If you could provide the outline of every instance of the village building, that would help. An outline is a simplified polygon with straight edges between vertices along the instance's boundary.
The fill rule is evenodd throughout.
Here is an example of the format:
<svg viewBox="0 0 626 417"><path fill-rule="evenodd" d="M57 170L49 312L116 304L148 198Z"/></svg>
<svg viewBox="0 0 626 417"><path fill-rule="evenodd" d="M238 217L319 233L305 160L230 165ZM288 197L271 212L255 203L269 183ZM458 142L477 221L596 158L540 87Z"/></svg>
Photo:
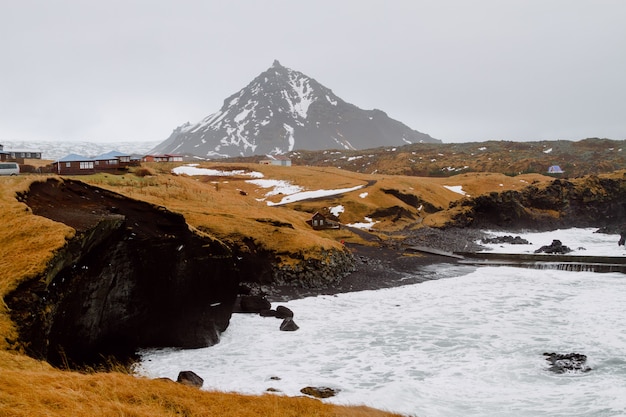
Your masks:
<svg viewBox="0 0 626 417"><path fill-rule="evenodd" d="M71 175L90 174L95 173L93 158L91 158L76 154L70 154L58 160L53 162L53 172L59 175Z"/></svg>
<svg viewBox="0 0 626 417"><path fill-rule="evenodd" d="M76 154L70 154L58 160L53 162L53 172L62 175L73 175L92 174L98 172L114 172L125 171L131 164L131 160L130 155L115 151L113 151L94 157L88 157Z"/></svg>
<svg viewBox="0 0 626 417"><path fill-rule="evenodd" d="M106 170L113 170L126 169L131 163L131 159L130 155L126 154L116 151L110 151L112 152L105 153L92 158L94 162L94 166L97 171Z"/></svg>
<svg viewBox="0 0 626 417"><path fill-rule="evenodd" d="M42 159L42 153L37 151L19 150L4 150L4 146L0 143L0 161L8 161L17 162L24 165L26 159Z"/></svg>
<svg viewBox="0 0 626 417"><path fill-rule="evenodd" d="M310 225L314 230L333 229L340 229L340 223L329 218L316 211L310 219L305 222Z"/></svg>
<svg viewBox="0 0 626 417"><path fill-rule="evenodd" d="M267 158L260 161L259 163L263 165L268 165L287 166L291 166L291 159L283 155L267 155L266 154Z"/></svg>
<svg viewBox="0 0 626 417"><path fill-rule="evenodd" d="M183 162L183 156L174 154L155 154L153 155L146 155L142 157L142 162Z"/></svg>

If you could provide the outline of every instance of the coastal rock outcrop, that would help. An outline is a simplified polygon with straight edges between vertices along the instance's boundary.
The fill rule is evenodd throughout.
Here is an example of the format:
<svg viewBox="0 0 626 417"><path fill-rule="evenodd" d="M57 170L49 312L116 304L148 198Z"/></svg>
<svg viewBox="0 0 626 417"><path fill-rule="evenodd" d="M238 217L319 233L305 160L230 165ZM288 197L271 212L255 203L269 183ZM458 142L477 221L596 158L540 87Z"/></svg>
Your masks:
<svg viewBox="0 0 626 417"><path fill-rule="evenodd" d="M520 191L509 190L481 195L474 198L466 198L452 203L450 208L458 211L448 226L470 227L487 229L494 227L512 230L523 228L547 230L564 227L594 227L623 224L626 218L626 175L622 178L607 178L590 175L590 176L571 180L557 179L544 186L530 185Z"/></svg>
<svg viewBox="0 0 626 417"><path fill-rule="evenodd" d="M28 206L34 215L46 217L74 228L77 232L54 255L41 275L28 278L4 298L19 331L21 343L29 355L63 366L98 363L110 356L123 360L130 357L141 347L174 347L193 348L214 345L227 327L238 295L246 292L246 285L268 288L279 283L291 286L325 287L339 281L355 265L348 250L325 250L319 259L302 259L285 267L277 267L275 254L252 247L231 247L203 232L189 226L182 215L158 206L73 180L52 178L32 183L29 189L16 197ZM269 302L263 301L262 305L248 308L257 312L269 308Z"/></svg>
<svg viewBox="0 0 626 417"><path fill-rule="evenodd" d="M242 272L235 265L232 250L219 241L191 230L182 216L160 207L132 199L76 181L50 179L44 182L35 182L20 198L34 213L66 224L76 229L75 237L56 253L43 274L26 281L6 297L14 322L19 325L20 337L31 356L45 359L56 365L95 363L110 354L120 358L132 356L137 348L154 346L199 347L215 344L228 325Z"/></svg>

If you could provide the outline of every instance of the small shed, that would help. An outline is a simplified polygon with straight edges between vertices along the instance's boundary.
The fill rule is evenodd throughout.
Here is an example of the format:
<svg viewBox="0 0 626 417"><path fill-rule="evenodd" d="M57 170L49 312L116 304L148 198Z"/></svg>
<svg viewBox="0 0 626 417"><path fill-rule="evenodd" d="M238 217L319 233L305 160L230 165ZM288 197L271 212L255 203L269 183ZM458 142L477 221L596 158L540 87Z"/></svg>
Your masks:
<svg viewBox="0 0 626 417"><path fill-rule="evenodd" d="M315 230L330 229L339 229L340 227L339 222L330 219L318 212L315 212L309 220L305 221Z"/></svg>
<svg viewBox="0 0 626 417"><path fill-rule="evenodd" d="M555 174L557 174L564 173L564 172L560 167L559 165L553 165L548 168L548 173Z"/></svg>
<svg viewBox="0 0 626 417"><path fill-rule="evenodd" d="M267 155L266 154L267 158L260 161L260 164L267 165L287 166L291 166L291 159L284 155Z"/></svg>

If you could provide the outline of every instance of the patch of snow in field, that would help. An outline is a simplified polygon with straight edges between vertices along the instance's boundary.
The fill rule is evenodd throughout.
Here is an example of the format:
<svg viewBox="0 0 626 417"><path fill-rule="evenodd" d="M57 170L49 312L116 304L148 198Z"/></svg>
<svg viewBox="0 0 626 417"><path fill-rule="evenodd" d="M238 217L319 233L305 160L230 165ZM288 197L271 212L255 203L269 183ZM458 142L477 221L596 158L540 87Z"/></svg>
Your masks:
<svg viewBox="0 0 626 417"><path fill-rule="evenodd" d="M364 198L368 196L368 192L364 192L360 194L359 193L359 197L363 199Z"/></svg>
<svg viewBox="0 0 626 417"><path fill-rule="evenodd" d="M262 188L271 188L273 189L264 195L267 197L280 194L284 194L288 195L295 194L302 191L302 187L295 185L287 181L282 180L263 179L259 179L255 180L249 180L245 182L256 185ZM270 202L267 203L270 205Z"/></svg>
<svg viewBox="0 0 626 417"><path fill-rule="evenodd" d="M553 148L550 148L545 150L542 152L547 154L552 152Z"/></svg>
<svg viewBox="0 0 626 417"><path fill-rule="evenodd" d="M254 178L263 178L264 176L262 173L254 171L247 172L243 170L235 170L227 171L205 168L199 168L197 164L188 164L188 165L176 167L177 168L172 169L172 173L179 175L185 175L194 176L198 175L217 176L234 176L238 175L247 176Z"/></svg>
<svg viewBox="0 0 626 417"><path fill-rule="evenodd" d="M361 222L348 224L346 226L362 229L368 229L375 225L379 221L373 221L373 219L368 217L364 217L365 222Z"/></svg>
<svg viewBox="0 0 626 417"><path fill-rule="evenodd" d="M342 213L345 211L345 207L342 205L337 205L339 206L332 207L329 209L332 214L337 217Z"/></svg>
<svg viewBox="0 0 626 417"><path fill-rule="evenodd" d="M290 195L286 195L280 202L276 203L271 202L267 202L268 205L271 206L281 205L304 200L324 197L336 195L345 193L357 190L364 187L362 185L350 188L327 190L304 191L300 192L292 193ZM283 192L284 195L289 193Z"/></svg>
<svg viewBox="0 0 626 417"><path fill-rule="evenodd" d="M457 186L446 186L444 185L443 187L451 191L462 195L467 196L468 194L463 190L461 185Z"/></svg>

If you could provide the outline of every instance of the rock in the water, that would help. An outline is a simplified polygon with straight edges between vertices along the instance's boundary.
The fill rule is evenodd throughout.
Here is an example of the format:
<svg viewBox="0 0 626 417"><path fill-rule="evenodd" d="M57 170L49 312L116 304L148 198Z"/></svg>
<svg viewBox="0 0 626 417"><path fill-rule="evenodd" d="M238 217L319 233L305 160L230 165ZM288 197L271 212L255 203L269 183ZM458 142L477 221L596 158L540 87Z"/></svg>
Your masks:
<svg viewBox="0 0 626 417"><path fill-rule="evenodd" d="M300 392L306 395L312 396L316 398L327 398L332 397L338 394L339 390L327 387L313 387L309 386L301 389Z"/></svg>
<svg viewBox="0 0 626 417"><path fill-rule="evenodd" d="M553 365L549 369L549 370L556 373L577 372L588 372L592 369L586 365L587 357L586 355L575 353L560 354L556 353L544 353L545 359Z"/></svg>
<svg viewBox="0 0 626 417"><path fill-rule="evenodd" d="M294 314L292 310L284 306L280 305L276 307L276 317L279 318L283 319L288 318L293 318Z"/></svg>
<svg viewBox="0 0 626 417"><path fill-rule="evenodd" d="M285 318L281 324L280 326L280 330L283 331L295 331L299 329L299 326L290 318Z"/></svg>
<svg viewBox="0 0 626 417"><path fill-rule="evenodd" d="M534 253L538 253L559 254L566 254L572 251L568 246L563 245L561 241L554 239L550 245L545 245L535 251Z"/></svg>
<svg viewBox="0 0 626 417"><path fill-rule="evenodd" d="M522 245L522 244L527 245L531 243L528 240L524 239L519 236L514 237L510 235L500 236L492 238L486 238L482 239L482 244L498 244L502 243Z"/></svg>
<svg viewBox="0 0 626 417"><path fill-rule="evenodd" d="M258 313L262 311L271 309L271 303L265 298L261 296L252 295L240 296L240 306L241 312Z"/></svg>
<svg viewBox="0 0 626 417"><path fill-rule="evenodd" d="M178 376L177 381L179 383L197 388L201 388L204 382L202 378L192 371L181 371Z"/></svg>

